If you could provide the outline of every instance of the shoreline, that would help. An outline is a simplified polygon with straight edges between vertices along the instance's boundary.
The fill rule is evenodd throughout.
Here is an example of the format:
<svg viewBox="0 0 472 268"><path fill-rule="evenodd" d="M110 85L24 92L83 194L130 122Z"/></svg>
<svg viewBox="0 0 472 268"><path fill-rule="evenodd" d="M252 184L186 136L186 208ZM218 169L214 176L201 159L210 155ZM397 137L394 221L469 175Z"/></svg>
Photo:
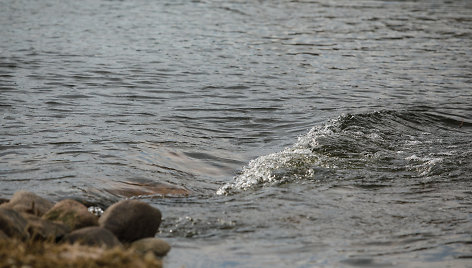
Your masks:
<svg viewBox="0 0 472 268"><path fill-rule="evenodd" d="M54 203L31 192L23 191L18 191L9 199L0 198L0 267L80 267L162 267L162 259L172 247L165 241L156 237L162 218L160 210L142 201L125 199L110 206L100 215L93 214L86 206L79 202L71 199L66 199Z"/></svg>

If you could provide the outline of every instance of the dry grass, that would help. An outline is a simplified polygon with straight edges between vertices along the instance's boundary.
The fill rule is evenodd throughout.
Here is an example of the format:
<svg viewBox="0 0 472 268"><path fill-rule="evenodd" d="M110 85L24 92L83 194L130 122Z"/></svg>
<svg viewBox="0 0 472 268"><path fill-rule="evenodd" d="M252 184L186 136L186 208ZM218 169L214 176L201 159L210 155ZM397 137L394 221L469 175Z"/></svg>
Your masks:
<svg viewBox="0 0 472 268"><path fill-rule="evenodd" d="M128 267L144 268L145 267L162 267L162 262L154 257L151 253L144 256L139 255L131 250L120 248L107 249L98 247L90 247L76 244L72 245L66 244L58 244L47 242L32 241L24 242L12 239L0 239L0 268L11 268L15 267L22 268L69 267L92 268L97 267L111 267L115 268Z"/></svg>

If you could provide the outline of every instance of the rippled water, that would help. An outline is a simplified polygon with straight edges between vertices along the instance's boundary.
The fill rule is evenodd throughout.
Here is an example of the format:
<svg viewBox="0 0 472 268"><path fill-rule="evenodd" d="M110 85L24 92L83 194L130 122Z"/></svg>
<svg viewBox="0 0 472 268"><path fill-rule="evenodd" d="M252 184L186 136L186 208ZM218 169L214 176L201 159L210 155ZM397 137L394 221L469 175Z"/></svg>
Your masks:
<svg viewBox="0 0 472 268"><path fill-rule="evenodd" d="M0 195L7 198L19 189L28 189L55 201L69 196L100 207L126 197L138 198L162 209L164 220L159 234L174 246L166 261L166 267L353 267L357 266L470 267L472 235L472 6L471 1L290 1L284 0L250 1L153 1L147 0L107 1L7 0L0 3Z"/></svg>

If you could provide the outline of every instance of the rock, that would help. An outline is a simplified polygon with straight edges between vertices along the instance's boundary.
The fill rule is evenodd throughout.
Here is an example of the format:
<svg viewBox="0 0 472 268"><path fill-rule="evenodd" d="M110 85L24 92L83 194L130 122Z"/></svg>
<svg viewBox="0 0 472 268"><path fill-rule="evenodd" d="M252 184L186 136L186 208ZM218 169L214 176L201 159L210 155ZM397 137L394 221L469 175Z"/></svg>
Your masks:
<svg viewBox="0 0 472 268"><path fill-rule="evenodd" d="M0 240L8 239L8 237L1 229L0 232Z"/></svg>
<svg viewBox="0 0 472 268"><path fill-rule="evenodd" d="M68 199L56 203L56 205L43 215L42 219L53 221L57 221L61 222L66 225L72 230L80 229L80 228L98 225L98 218L94 215L89 212L87 208L82 204L74 200Z"/></svg>
<svg viewBox="0 0 472 268"><path fill-rule="evenodd" d="M158 209L153 207L146 203L136 200L124 200L114 204L107 209L105 211L99 220L100 226L109 230L117 236L120 241L125 242L132 242L139 239L154 236L158 229L161 221L161 213Z"/></svg>
<svg viewBox="0 0 472 268"><path fill-rule="evenodd" d="M29 214L21 214L27 221L27 230L31 238L38 240L46 240L57 241L71 231L70 227L64 224L48 221L36 216Z"/></svg>
<svg viewBox="0 0 472 268"><path fill-rule="evenodd" d="M62 241L66 242L73 243L77 242L84 245L93 246L104 246L110 248L122 245L113 233L106 229L101 227L85 227L87 228L82 228L74 231L64 237Z"/></svg>
<svg viewBox="0 0 472 268"><path fill-rule="evenodd" d="M136 241L131 244L131 248L137 252L138 253L144 255L148 252L152 252L155 256L159 257L163 257L170 251L171 247L167 242L161 239L152 237L153 238L147 238L141 239Z"/></svg>
<svg viewBox="0 0 472 268"><path fill-rule="evenodd" d="M8 202L1 205L1 207L9 208L21 212L29 213L34 215L41 216L46 212L53 207L54 204L50 201L39 196L33 193L24 191L17 191Z"/></svg>
<svg viewBox="0 0 472 268"><path fill-rule="evenodd" d="M27 220L16 211L12 209L4 208L0 208L0 229L3 233L9 237L16 238L23 240L29 239L29 235L26 228L27 226Z"/></svg>

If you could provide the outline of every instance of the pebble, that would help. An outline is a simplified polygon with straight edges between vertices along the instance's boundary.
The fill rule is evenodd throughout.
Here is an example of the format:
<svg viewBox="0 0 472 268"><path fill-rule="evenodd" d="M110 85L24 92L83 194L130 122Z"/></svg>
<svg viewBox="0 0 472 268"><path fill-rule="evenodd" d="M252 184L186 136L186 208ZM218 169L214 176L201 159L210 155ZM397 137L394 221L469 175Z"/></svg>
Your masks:
<svg viewBox="0 0 472 268"><path fill-rule="evenodd" d="M28 214L21 214L27 221L27 230L31 238L38 240L48 240L57 241L71 231L70 227L64 224L49 221L41 218L34 215Z"/></svg>
<svg viewBox="0 0 472 268"><path fill-rule="evenodd" d="M105 228L99 227L93 226L95 227L87 227L76 230L72 232L65 236L62 240L64 242L74 243L77 242L84 245L93 246L103 246L109 248L122 245L119 241L115 236L115 235Z"/></svg>
<svg viewBox="0 0 472 268"><path fill-rule="evenodd" d="M12 197L9 201L0 205L0 207L8 208L13 209L19 212L29 213L34 215L41 216L46 212L52 208L54 204L50 201L35 194L30 192L24 191L17 191Z"/></svg>
<svg viewBox="0 0 472 268"><path fill-rule="evenodd" d="M94 215L89 212L86 206L74 200L67 199L61 201L57 203L47 212L43 215L43 219L51 221L58 221L68 226L72 230L80 229L81 228L91 226L98 226L98 218Z"/></svg>
<svg viewBox="0 0 472 268"><path fill-rule="evenodd" d="M27 231L27 222L25 218L21 214L16 211L12 209L4 208L0 208L0 230L7 236L13 238L17 238L23 240L29 239L29 234Z"/></svg>
<svg viewBox="0 0 472 268"><path fill-rule="evenodd" d="M135 250L137 252L143 255L144 255L148 252L152 252L155 256L159 257L163 257L170 251L171 247L167 242L161 239L152 237L153 238L147 238L141 239L136 241L131 244L131 248Z"/></svg>

